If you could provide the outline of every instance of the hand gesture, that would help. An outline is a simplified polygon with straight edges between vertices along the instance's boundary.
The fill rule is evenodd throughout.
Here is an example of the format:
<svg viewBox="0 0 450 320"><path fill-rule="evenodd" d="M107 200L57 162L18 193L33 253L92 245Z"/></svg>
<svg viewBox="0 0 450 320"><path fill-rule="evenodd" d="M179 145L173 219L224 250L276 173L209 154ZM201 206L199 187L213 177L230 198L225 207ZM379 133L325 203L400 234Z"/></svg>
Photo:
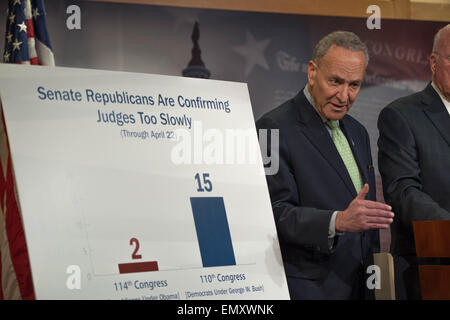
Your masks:
<svg viewBox="0 0 450 320"><path fill-rule="evenodd" d="M369 185L365 184L356 197L349 205L346 210L338 212L335 226L337 232L360 232L371 229L387 229L393 221L394 215L391 206L380 202L365 200L365 198L369 190Z"/></svg>

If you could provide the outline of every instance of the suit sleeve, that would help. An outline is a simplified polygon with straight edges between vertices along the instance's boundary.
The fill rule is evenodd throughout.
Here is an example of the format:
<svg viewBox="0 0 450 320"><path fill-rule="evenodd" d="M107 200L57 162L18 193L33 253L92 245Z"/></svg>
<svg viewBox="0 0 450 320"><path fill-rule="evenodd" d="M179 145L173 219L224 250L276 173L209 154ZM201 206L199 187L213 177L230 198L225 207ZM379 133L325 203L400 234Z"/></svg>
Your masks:
<svg viewBox="0 0 450 320"><path fill-rule="evenodd" d="M302 207L299 192L296 184L302 181L296 181L292 167L287 142L283 135L283 130L279 130L279 148L271 154L272 160L278 157L279 168L275 174L266 176L276 225L279 237L282 241L291 245L299 245L328 254L334 251L329 249L328 235L330 220L334 210L324 210L306 207ZM270 137L270 130L277 130L279 127L274 121L267 119L257 121L257 129L267 129ZM270 138L269 140L267 150L271 150ZM276 160L271 162L276 164Z"/></svg>
<svg viewBox="0 0 450 320"><path fill-rule="evenodd" d="M366 197L367 200L377 201L376 192L376 186L375 171L373 166L371 149L370 142L370 138L368 134L367 130L364 129L364 135L366 143L366 151L370 166L368 170L368 181L365 182L369 184L370 189L368 194ZM368 252L373 253L380 253L380 233L379 229L372 229L364 232L367 234L368 239L367 243L368 247Z"/></svg>
<svg viewBox="0 0 450 320"><path fill-rule="evenodd" d="M378 121L378 127L380 134L378 142L378 146L379 150L378 154L379 168L383 183L384 196L387 203L391 204L398 219L406 226L412 227L412 221L431 220L439 220L450 219L450 213L441 207L427 194L423 191L421 179L421 173L414 135L408 123L402 114L390 107L386 107L380 114Z"/></svg>

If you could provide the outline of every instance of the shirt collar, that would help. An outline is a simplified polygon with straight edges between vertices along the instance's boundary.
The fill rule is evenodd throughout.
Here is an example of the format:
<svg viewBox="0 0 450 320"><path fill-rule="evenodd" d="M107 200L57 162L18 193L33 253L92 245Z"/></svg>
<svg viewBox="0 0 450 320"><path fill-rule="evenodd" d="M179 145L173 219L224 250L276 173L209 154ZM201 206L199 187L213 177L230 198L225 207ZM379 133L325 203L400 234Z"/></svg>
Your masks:
<svg viewBox="0 0 450 320"><path fill-rule="evenodd" d="M450 101L446 100L441 93L437 87L434 83L433 80L431 84L432 86L438 94L447 110L450 116Z"/></svg>
<svg viewBox="0 0 450 320"><path fill-rule="evenodd" d="M329 120L322 116L322 115L315 106L314 101L308 89L308 85L307 84L304 88L303 92L305 96L309 103L313 106L315 110L322 120L323 123L325 123Z"/></svg>

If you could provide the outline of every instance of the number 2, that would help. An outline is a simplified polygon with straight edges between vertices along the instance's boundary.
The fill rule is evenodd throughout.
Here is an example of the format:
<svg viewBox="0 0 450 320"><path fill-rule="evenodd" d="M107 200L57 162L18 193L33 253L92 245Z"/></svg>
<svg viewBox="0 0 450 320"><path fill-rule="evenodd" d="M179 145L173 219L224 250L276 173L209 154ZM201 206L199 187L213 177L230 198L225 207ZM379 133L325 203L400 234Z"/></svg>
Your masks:
<svg viewBox="0 0 450 320"><path fill-rule="evenodd" d="M142 255L137 253L140 247L139 240L136 238L132 238L131 237L130 242L131 247L134 243L135 244L135 248L132 254L132 259L141 259L142 257Z"/></svg>

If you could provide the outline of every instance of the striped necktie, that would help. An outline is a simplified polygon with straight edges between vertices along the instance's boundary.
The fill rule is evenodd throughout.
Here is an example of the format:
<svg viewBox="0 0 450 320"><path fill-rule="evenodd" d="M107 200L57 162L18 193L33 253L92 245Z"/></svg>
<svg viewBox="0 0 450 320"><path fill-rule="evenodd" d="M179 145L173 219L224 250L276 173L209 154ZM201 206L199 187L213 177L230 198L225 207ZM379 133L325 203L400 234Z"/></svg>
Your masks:
<svg viewBox="0 0 450 320"><path fill-rule="evenodd" d="M345 165L350 176L354 186L357 194L362 188L363 186L363 181L349 144L345 136L339 127L337 120L328 120L327 125L331 128L332 134L332 139Z"/></svg>

